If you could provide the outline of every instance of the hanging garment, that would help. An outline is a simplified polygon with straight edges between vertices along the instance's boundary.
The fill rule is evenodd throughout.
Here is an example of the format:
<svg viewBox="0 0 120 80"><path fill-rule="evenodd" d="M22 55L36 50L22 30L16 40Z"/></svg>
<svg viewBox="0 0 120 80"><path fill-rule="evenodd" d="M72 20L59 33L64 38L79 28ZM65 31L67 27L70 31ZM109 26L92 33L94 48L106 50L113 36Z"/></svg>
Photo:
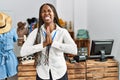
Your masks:
<svg viewBox="0 0 120 80"><path fill-rule="evenodd" d="M17 70L18 62L16 55L15 55L13 50L14 48L14 42L16 42L18 38L16 31L13 27L9 32L1 34L0 35L0 79L2 79L13 76L16 74L17 74Z"/></svg>

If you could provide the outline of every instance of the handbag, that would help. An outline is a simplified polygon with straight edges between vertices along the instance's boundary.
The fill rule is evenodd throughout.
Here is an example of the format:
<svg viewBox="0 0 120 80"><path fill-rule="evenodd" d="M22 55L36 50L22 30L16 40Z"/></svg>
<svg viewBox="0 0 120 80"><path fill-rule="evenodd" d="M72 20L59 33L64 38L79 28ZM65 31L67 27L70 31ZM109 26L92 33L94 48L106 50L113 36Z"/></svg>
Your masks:
<svg viewBox="0 0 120 80"><path fill-rule="evenodd" d="M89 34L87 30L85 29L79 29L77 33L77 39L89 39Z"/></svg>

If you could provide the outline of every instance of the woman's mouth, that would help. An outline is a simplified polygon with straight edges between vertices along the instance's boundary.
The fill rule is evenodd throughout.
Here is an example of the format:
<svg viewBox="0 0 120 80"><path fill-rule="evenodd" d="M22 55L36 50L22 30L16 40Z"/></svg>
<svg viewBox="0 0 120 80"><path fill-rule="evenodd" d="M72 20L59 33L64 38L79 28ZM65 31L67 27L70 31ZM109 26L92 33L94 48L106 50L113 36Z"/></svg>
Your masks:
<svg viewBox="0 0 120 80"><path fill-rule="evenodd" d="M50 20L50 17L48 16L44 18L46 19L44 20Z"/></svg>

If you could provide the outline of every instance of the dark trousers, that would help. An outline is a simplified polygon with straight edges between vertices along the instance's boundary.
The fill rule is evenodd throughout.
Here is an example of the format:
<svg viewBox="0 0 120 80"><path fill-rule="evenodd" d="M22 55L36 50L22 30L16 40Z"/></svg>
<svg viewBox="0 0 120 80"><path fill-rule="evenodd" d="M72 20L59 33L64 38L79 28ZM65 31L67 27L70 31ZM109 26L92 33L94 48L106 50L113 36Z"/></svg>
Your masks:
<svg viewBox="0 0 120 80"><path fill-rule="evenodd" d="M57 80L68 80L68 78L67 71L66 74L61 78ZM46 79L41 79L37 74L36 79L37 80L44 80ZM54 80L52 78L51 72L49 72L50 76L50 80Z"/></svg>

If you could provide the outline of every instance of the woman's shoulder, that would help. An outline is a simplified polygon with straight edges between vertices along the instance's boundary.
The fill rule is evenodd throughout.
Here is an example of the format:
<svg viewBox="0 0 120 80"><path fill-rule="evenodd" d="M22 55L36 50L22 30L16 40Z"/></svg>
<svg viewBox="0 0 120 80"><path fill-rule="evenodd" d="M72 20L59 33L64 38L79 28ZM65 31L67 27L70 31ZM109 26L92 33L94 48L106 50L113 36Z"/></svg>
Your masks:
<svg viewBox="0 0 120 80"><path fill-rule="evenodd" d="M29 35L35 35L37 33L38 29L39 28L35 28L32 32L29 33Z"/></svg>
<svg viewBox="0 0 120 80"><path fill-rule="evenodd" d="M37 28L36 28L32 31L35 32L39 29Z"/></svg>
<svg viewBox="0 0 120 80"><path fill-rule="evenodd" d="M60 27L60 31L64 33L67 33L69 31L67 29Z"/></svg>
<svg viewBox="0 0 120 80"><path fill-rule="evenodd" d="M57 25L57 30L64 31L66 32L68 30L65 28L61 27Z"/></svg>

